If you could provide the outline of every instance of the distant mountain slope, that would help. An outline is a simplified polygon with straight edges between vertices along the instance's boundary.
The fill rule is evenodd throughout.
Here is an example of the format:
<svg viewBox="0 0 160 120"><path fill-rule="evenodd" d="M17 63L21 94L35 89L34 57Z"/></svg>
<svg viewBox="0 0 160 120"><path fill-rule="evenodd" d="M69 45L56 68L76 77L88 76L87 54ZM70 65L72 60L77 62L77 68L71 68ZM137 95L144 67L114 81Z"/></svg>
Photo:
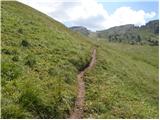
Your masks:
<svg viewBox="0 0 160 120"><path fill-rule="evenodd" d="M106 30L100 31L98 31L99 33L106 32L109 34L114 34L119 33L120 34L124 34L128 31L132 31L131 30L135 29L135 26L131 24L129 24L127 25L117 26L110 28ZM102 35L103 35L103 34L102 33Z"/></svg>
<svg viewBox="0 0 160 120"><path fill-rule="evenodd" d="M87 64L90 59L90 55L91 49L92 44L85 38L79 35L74 33L70 30L60 23L26 5L13 1L3 1L1 5L2 7L1 11L2 11L1 19L2 25L1 33L2 43L2 80L2 102L1 106L2 110L2 118L67 118L71 109L74 104L74 100L76 96L76 78L77 72L81 69Z"/></svg>
<svg viewBox="0 0 160 120"><path fill-rule="evenodd" d="M74 26L69 28L72 30L78 32L83 35L88 36L89 35L91 31L86 28L82 26Z"/></svg>
<svg viewBox="0 0 160 120"><path fill-rule="evenodd" d="M159 38L158 40L159 26L159 20L153 20L155 21L151 21L145 25L141 27L136 27L133 25L124 25L115 27L105 30L101 31L97 31L97 35L99 39L100 38L106 39L111 42L124 42L132 44L143 44L158 45L158 42Z"/></svg>
<svg viewBox="0 0 160 120"><path fill-rule="evenodd" d="M157 35L159 34L159 20L152 20L154 21L149 21L146 25L142 26L141 29L145 29L148 30L148 31L153 33Z"/></svg>
<svg viewBox="0 0 160 120"><path fill-rule="evenodd" d="M158 45L159 37L158 39L159 29L159 20L152 20L154 21L149 21L146 25L139 27L137 27L132 24L117 26L104 30L93 32L82 26L74 26L70 28L70 29L88 37L95 39L104 39L110 42L119 42L128 43L133 45L134 44L141 44L141 45L145 44L154 45Z"/></svg>

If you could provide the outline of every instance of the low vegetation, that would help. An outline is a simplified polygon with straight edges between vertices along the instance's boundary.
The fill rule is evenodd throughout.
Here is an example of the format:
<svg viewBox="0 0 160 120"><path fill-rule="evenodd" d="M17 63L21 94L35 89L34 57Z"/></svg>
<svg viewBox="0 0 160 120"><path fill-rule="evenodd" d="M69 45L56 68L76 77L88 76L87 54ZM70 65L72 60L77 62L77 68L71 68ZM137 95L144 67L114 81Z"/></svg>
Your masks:
<svg viewBox="0 0 160 120"><path fill-rule="evenodd" d="M1 5L1 36L2 40L1 42L2 70L1 89L2 93L1 100L1 118L9 119L10 118L48 118L68 118L70 112L73 108L76 96L77 84L77 73L81 70L90 62L92 48L96 47L97 51L96 60L96 65L86 73L84 78L86 87L85 106L84 114L85 118L158 118L158 50L158 46L140 45L133 45L118 43L109 43L103 40L99 41L94 40L90 41L89 39L74 32L73 32L60 23L41 13L28 6L27 6L15 1L3 1Z"/></svg>
<svg viewBox="0 0 160 120"><path fill-rule="evenodd" d="M90 59L91 43L87 42L86 38L84 38L77 34L74 34L61 24L53 20L47 16L29 7L17 2L6 2L2 2L2 67L2 118L67 118L72 107L76 96L76 77L77 73Z"/></svg>
<svg viewBox="0 0 160 120"><path fill-rule="evenodd" d="M86 95L85 114L85 118L143 118L158 118L158 103L159 99L158 94L158 47L149 46L145 45L144 46L134 45L134 46L126 44L114 43L107 43L105 41L99 43L100 48L97 48L98 53L97 54L97 62L95 68L87 73L85 77L86 85Z"/></svg>

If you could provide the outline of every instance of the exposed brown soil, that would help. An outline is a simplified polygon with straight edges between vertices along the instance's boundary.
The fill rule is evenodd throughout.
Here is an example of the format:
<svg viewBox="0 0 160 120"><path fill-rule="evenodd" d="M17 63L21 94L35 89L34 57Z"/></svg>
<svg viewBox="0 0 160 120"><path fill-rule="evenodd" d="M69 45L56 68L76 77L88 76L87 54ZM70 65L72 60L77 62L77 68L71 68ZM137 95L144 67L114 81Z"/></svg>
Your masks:
<svg viewBox="0 0 160 120"><path fill-rule="evenodd" d="M70 115L70 119L79 119L83 118L84 103L85 99L84 100L85 96L85 83L83 79L85 72L93 67L96 62L96 49L93 49L92 56L90 57L92 57L90 62L89 65L88 65L81 71L80 72L77 76L78 85L77 88L77 97L76 99L74 108Z"/></svg>

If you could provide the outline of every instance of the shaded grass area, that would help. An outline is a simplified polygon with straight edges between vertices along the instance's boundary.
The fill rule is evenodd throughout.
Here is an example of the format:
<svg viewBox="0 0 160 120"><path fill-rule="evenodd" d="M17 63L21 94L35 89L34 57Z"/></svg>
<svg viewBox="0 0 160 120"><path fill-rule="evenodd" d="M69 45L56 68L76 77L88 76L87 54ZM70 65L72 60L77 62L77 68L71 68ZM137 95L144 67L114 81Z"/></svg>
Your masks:
<svg viewBox="0 0 160 120"><path fill-rule="evenodd" d="M71 109L74 104L75 99L76 95L76 76L78 71L83 68L85 64L87 64L90 59L90 53L92 44L86 40L86 38L74 33L74 34L63 25L57 22L45 15L27 6L17 2L11 1L2 1L2 13L1 17L2 23L1 35L2 39L2 82L2 118L67 118Z"/></svg>
<svg viewBox="0 0 160 120"><path fill-rule="evenodd" d="M122 44L99 42L99 48L97 48L98 53L97 54L97 62L95 68L88 72L85 77L86 85L86 95L85 114L85 118L158 118L158 109L159 104L158 102L159 98L158 93L158 47L144 46L135 46Z"/></svg>

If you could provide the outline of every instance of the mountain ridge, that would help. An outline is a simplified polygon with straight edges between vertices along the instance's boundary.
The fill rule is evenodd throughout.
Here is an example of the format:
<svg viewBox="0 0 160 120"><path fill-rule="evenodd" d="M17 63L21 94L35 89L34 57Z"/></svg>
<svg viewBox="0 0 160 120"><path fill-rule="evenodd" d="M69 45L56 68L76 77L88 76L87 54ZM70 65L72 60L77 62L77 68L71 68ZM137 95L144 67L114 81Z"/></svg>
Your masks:
<svg viewBox="0 0 160 120"><path fill-rule="evenodd" d="M134 25L135 24L129 24L117 26L109 28L110 29L101 30L94 32L93 32L82 26L77 26L76 29L72 29L75 27L71 27L71 31L72 30L81 33L81 34L92 38L99 39L105 39L109 41L110 42L125 42L131 44L145 44L154 45L158 45L158 41L159 27L159 20L152 20L146 23L146 24L139 27ZM86 32L87 29L87 34ZM84 29L81 29L82 28Z"/></svg>

